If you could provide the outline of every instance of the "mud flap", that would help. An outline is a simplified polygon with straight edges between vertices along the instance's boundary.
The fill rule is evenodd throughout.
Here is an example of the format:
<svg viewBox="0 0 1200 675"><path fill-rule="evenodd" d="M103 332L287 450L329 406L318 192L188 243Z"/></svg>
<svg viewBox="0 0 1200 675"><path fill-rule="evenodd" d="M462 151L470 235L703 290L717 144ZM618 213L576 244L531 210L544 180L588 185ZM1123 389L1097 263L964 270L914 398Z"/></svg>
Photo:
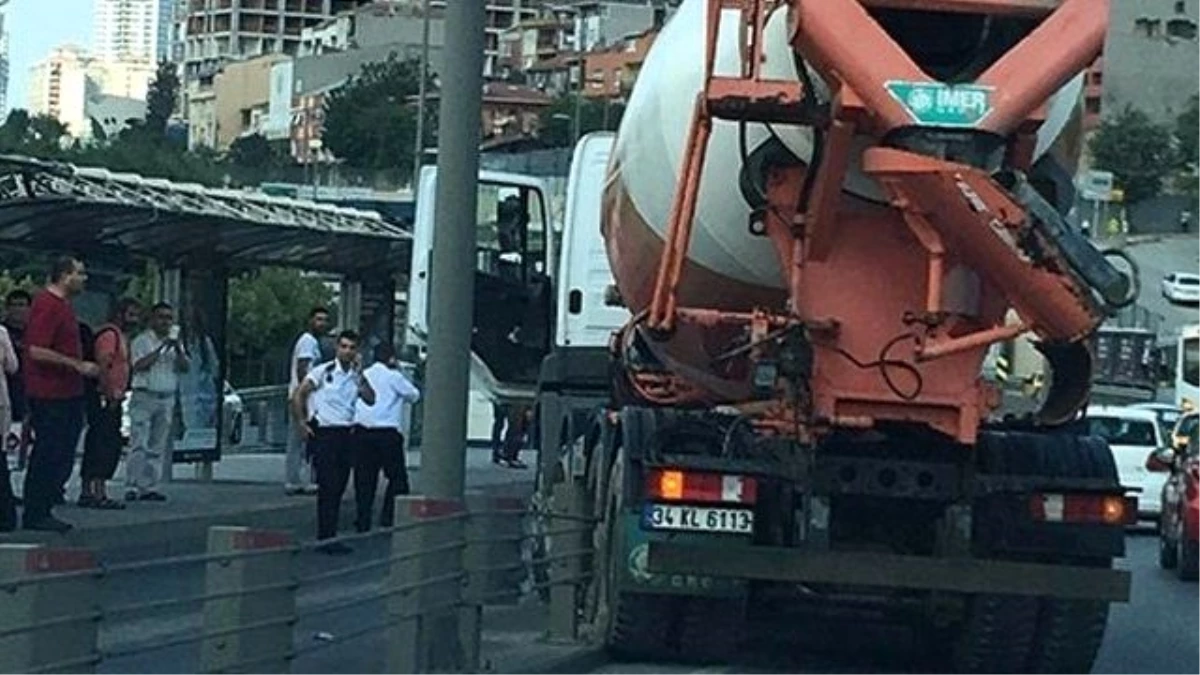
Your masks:
<svg viewBox="0 0 1200 675"><path fill-rule="evenodd" d="M649 546L651 541L686 541L691 543L712 538L707 536L665 535L644 531L641 527L639 514L626 512L618 525L622 531L615 539L623 545L620 556L613 557L621 562L620 573L617 577L620 591L721 598L742 597L746 592L746 582L737 579L689 574L660 574L649 572Z"/></svg>

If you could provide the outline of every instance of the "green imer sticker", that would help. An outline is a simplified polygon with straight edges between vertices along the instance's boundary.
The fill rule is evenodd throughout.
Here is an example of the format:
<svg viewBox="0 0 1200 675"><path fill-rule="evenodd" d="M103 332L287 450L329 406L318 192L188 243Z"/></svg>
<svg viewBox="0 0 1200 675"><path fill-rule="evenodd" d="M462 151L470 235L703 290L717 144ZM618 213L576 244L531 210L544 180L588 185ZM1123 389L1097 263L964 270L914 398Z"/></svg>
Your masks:
<svg viewBox="0 0 1200 675"><path fill-rule="evenodd" d="M890 81L884 84L890 94L899 102L918 125L960 128L972 128L978 126L992 111L992 87L975 85L950 85L934 82Z"/></svg>

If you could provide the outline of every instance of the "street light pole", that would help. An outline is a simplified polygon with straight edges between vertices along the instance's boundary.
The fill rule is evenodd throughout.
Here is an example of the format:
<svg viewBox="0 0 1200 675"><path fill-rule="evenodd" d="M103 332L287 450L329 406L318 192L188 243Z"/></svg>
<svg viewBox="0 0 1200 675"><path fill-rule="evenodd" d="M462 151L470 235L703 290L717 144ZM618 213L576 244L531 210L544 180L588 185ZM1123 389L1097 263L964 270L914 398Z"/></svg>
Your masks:
<svg viewBox="0 0 1200 675"><path fill-rule="evenodd" d="M426 368L428 386L423 420L422 469L418 476L422 495L444 499L461 499L464 493L466 424L473 315L477 193L485 37L485 3L478 0L452 0L446 3L444 18L445 45L442 51L443 68L439 112L438 173L430 283L428 358Z"/></svg>
<svg viewBox="0 0 1200 675"><path fill-rule="evenodd" d="M424 143L424 130L425 122L429 55L430 49L430 22L431 0L423 0L422 5L423 24L422 29L422 48L421 67L419 83L417 120L413 151L414 155L411 182L415 192L423 159Z"/></svg>

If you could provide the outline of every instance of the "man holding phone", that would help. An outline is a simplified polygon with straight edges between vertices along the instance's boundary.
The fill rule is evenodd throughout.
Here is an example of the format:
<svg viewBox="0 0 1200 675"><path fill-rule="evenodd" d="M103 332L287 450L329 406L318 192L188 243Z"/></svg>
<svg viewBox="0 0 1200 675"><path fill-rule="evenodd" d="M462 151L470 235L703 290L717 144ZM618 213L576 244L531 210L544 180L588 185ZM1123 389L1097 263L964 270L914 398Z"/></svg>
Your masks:
<svg viewBox="0 0 1200 675"><path fill-rule="evenodd" d="M130 450L126 468L126 501L165 501L166 497L157 490L169 460L170 440L180 373L187 372L191 362L179 338L179 328L175 323L174 309L169 303L159 302L150 310L149 327L131 343L132 377L129 404L130 428Z"/></svg>

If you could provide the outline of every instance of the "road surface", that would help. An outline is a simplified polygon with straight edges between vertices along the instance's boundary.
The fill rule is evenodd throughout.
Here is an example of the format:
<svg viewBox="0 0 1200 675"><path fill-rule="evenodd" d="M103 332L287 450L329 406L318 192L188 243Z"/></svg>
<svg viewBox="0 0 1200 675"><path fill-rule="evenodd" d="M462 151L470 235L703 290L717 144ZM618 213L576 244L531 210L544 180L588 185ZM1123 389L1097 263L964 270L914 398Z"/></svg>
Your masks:
<svg viewBox="0 0 1200 675"><path fill-rule="evenodd" d="M1195 583L1186 583L1157 567L1157 539L1150 533L1129 536L1127 556L1120 564L1133 572L1133 597L1130 603L1112 607L1104 643L1094 668L1093 673L1200 673L1200 597ZM830 627L791 641L779 640L736 664L701 667L664 663L612 663L592 672L601 673L813 673L930 672L928 666L915 658L905 630L866 626L860 624Z"/></svg>
<svg viewBox="0 0 1200 675"><path fill-rule="evenodd" d="M1176 334L1181 325L1197 323L1197 309L1195 305L1184 305L1171 303L1161 296L1160 282L1166 274L1179 271L1197 273L1200 269L1200 247L1196 234L1165 237L1160 240L1132 244L1125 249L1138 264L1140 271L1141 291L1137 304L1162 317L1162 324L1159 329L1160 335Z"/></svg>

